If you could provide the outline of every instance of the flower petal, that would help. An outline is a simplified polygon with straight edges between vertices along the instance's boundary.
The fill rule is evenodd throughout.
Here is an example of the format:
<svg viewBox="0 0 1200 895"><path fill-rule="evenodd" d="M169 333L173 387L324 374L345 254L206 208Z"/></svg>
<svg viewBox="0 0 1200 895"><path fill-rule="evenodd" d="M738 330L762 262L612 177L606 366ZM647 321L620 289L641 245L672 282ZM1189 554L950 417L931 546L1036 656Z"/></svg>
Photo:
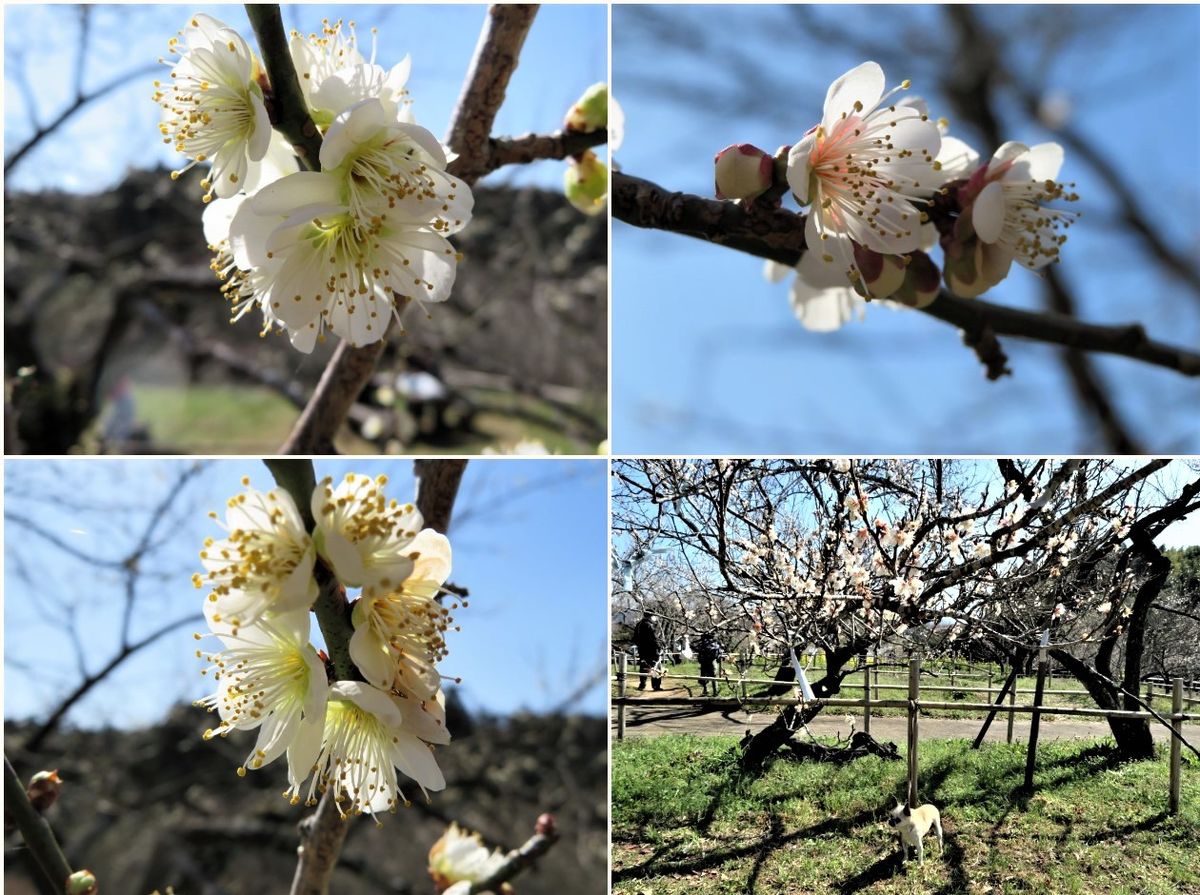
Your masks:
<svg viewBox="0 0 1200 895"><path fill-rule="evenodd" d="M978 237L985 243L993 243L998 240L1003 230L1005 211L1005 204L1003 188L999 182L993 182L986 185L976 198L971 208L971 222Z"/></svg>
<svg viewBox="0 0 1200 895"><path fill-rule="evenodd" d="M851 70L833 82L829 89L825 101L822 122L827 132L840 120L856 113L856 103L861 104L861 110L868 110L877 105L884 91L885 83L884 73L879 65L872 61L867 61Z"/></svg>

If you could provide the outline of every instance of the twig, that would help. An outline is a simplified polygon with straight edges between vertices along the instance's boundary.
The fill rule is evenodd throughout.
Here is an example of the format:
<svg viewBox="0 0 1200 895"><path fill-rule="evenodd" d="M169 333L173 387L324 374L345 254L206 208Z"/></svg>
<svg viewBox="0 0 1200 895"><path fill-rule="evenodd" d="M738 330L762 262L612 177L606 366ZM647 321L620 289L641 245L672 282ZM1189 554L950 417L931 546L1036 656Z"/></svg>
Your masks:
<svg viewBox="0 0 1200 895"><path fill-rule="evenodd" d="M25 787L5 754L4 761L4 774L5 810L12 818L31 853L56 891L62 891L73 872L49 824L32 805Z"/></svg>
<svg viewBox="0 0 1200 895"><path fill-rule="evenodd" d="M540 160L561 159L580 154L591 148L606 143L608 138L606 129L587 133L559 131L548 134L529 134L513 138L493 138L488 141L485 153L486 161L480 177L506 165L527 164Z"/></svg>
<svg viewBox="0 0 1200 895"><path fill-rule="evenodd" d="M756 209L751 212L738 205L667 190L657 184L616 171L612 176L613 216L635 226L677 232L792 266L798 263L804 250L804 216L780 209ZM944 293L921 312L960 328L971 345L1006 335L1083 350L1124 356L1192 377L1200 376L1200 353L1150 339L1141 324L1105 325L1090 324L1062 314L1029 312L977 299L963 299Z"/></svg>
<svg viewBox="0 0 1200 895"><path fill-rule="evenodd" d="M290 53L279 6L275 5L246 4L245 8L256 37L271 85L271 122L288 140L296 154L309 170L320 171L319 155L322 139L308 111Z"/></svg>
<svg viewBox="0 0 1200 895"><path fill-rule="evenodd" d="M517 56L536 12L537 6L498 5L489 8L487 19L450 126L447 144L459 155L448 167L448 172L471 184L489 170L484 160L475 156L485 152L492 124L504 97L509 78L517 63ZM374 371L387 343L387 333L377 342L358 348L342 342L335 351L298 422L281 449L284 454L333 453L333 439ZM286 98L277 95L276 99L282 104Z"/></svg>
<svg viewBox="0 0 1200 895"><path fill-rule="evenodd" d="M84 106L133 80L153 73L159 70L157 62L128 71L122 74L89 93L78 96L51 121L37 128L34 133L5 159L3 170L5 175L9 175L12 169L30 152L46 138L54 132Z"/></svg>
<svg viewBox="0 0 1200 895"><path fill-rule="evenodd" d="M471 884L468 890L468 895L480 895L487 892L498 892L502 883L506 882L527 868L531 866L557 842L559 837L557 831L552 829L545 833L536 833L519 848L509 852L504 861L489 877Z"/></svg>

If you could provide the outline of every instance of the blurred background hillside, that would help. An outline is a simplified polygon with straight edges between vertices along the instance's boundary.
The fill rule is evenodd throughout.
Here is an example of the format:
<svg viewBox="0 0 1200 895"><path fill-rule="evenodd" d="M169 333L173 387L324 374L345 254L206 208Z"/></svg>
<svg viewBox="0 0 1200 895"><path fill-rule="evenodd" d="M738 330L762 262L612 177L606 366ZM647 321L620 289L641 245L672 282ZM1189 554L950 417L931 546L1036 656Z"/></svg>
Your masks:
<svg viewBox="0 0 1200 895"><path fill-rule="evenodd" d="M130 33L130 7L29 6L5 10L5 303L8 452L255 453L281 445L337 343L333 338L306 357L278 337L259 339L255 312L231 327L200 226L199 170L171 182L166 169L182 164L159 139L150 82L165 69L154 63L183 21L181 7L137 7L137 34ZM394 339L337 446L344 452L463 452L529 450L593 453L607 434L607 243L605 222L579 214L561 196L564 162L547 161L503 169L477 185L475 220L456 241L465 258L450 302L406 317L407 337ZM484 7L308 7L284 7L284 25L311 32L325 15L356 20L369 56L372 26L379 27L377 57L386 66L413 54L412 96L418 122L443 135L484 17ZM495 126L498 134L554 131L583 88L606 77L605 9L597 5L541 10ZM209 11L250 35L241 7L213 7ZM56 118L77 104L79 110L54 127Z"/></svg>

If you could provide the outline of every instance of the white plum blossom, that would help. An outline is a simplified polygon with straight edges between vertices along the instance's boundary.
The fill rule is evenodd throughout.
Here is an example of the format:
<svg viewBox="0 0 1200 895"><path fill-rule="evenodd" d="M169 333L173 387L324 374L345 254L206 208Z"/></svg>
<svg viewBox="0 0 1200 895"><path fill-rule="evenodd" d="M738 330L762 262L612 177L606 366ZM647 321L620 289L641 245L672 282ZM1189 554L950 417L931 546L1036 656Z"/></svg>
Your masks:
<svg viewBox="0 0 1200 895"><path fill-rule="evenodd" d="M435 664L446 655L444 633L452 621L449 611L435 599L450 573L451 555L449 543L445 536L431 529L424 529L405 548L406 557L411 561L411 570L403 581L384 590L366 588L355 605L351 618L355 629L350 642L350 652L355 664L369 682L423 700L432 699L442 682Z"/></svg>
<svg viewBox="0 0 1200 895"><path fill-rule="evenodd" d="M349 22L345 33L341 19L332 24L324 19L321 34L302 35L298 30L291 33L289 47L300 85L315 124L324 131L342 111L364 100L375 99L383 103L394 121L411 121L410 106L406 87L411 71L411 57L407 55L392 68L387 70L375 63L375 50L373 45L370 59L366 59L359 50L354 22ZM376 29L372 28L372 37L376 36Z"/></svg>
<svg viewBox="0 0 1200 895"><path fill-rule="evenodd" d="M290 779L296 785L306 776L317 754L312 744L323 728L328 688L324 664L309 642L309 616L307 610L276 614L240 628L222 621L210 604L206 604L206 615L214 635L222 642L223 650L208 655L198 650L196 656L208 660L218 687L217 692L195 703L219 714L221 725L206 731L203 737L224 736L233 729L260 729L254 749L238 769L239 776L268 764L286 752Z"/></svg>
<svg viewBox="0 0 1200 895"><path fill-rule="evenodd" d="M409 802L397 782L397 768L425 791L440 791L446 784L428 743L449 743L439 702L431 713L409 699L402 699L359 681L338 681L329 688L323 732L301 731L302 749L312 752L312 742L318 743L305 802L315 805L317 793L332 788L334 802L343 817L392 811ZM293 781L287 793L293 804L299 804L302 781Z"/></svg>
<svg viewBox="0 0 1200 895"><path fill-rule="evenodd" d="M472 883L487 879L495 873L504 862L504 854L498 849L489 851L477 833L468 832L453 822L431 848L429 854L429 871L434 883L435 891L441 893L453 893L459 890L467 891Z"/></svg>
<svg viewBox="0 0 1200 895"><path fill-rule="evenodd" d="M235 30L209 15L197 13L168 45L170 54L182 54L172 65L169 85L156 80L154 99L164 112L160 128L164 141L193 161L171 176L177 177L197 163L209 162L212 168L203 183L207 198L232 196L241 190L251 176L254 165L265 157L272 131L258 79L259 65L246 42Z"/></svg>
<svg viewBox="0 0 1200 895"><path fill-rule="evenodd" d="M424 527L422 516L412 503L402 504L386 497L383 490L389 480L384 474L373 478L349 472L335 488L329 476L318 483L312 497L311 507L317 526L314 536L321 555L331 566L341 583L353 587L372 587L385 591L400 586L417 572L417 561L421 559L417 540ZM448 575L449 550L434 538L425 538L421 543L429 552L425 574L436 576L445 567Z"/></svg>
<svg viewBox="0 0 1200 895"><path fill-rule="evenodd" d="M810 205L805 234L807 249L826 263L836 263L851 282L862 278L851 243L881 254L898 255L920 249L922 214L916 203L925 197L934 183L934 163L942 145L938 125L917 109L887 102L898 91L908 87L908 81L886 93L884 75L878 63L866 62L834 81L827 94L821 123L808 132L788 153L787 181L800 205Z"/></svg>
<svg viewBox="0 0 1200 895"><path fill-rule="evenodd" d="M263 493L249 488L249 478L243 478L246 491L228 500L224 526L228 535L222 540L206 539L200 558L206 572L193 574L193 584L198 588L211 587L206 603L218 614L211 620L232 625L250 624L266 614L309 609L318 594L313 573L315 549L292 498L284 489L276 489Z"/></svg>
<svg viewBox="0 0 1200 895"><path fill-rule="evenodd" d="M971 224L982 245L989 279L1002 278L1013 260L1033 271L1059 259L1060 246L1066 241L1065 231L1076 217L1075 213L1045 207L1046 203L1058 200L1076 201L1078 196L1056 180L1063 161L1063 150L1057 143L1045 143L1030 147L1018 142L1007 142L998 148L988 163L977 171L960 191L960 199L965 209L969 202Z"/></svg>
<svg viewBox="0 0 1200 895"><path fill-rule="evenodd" d="M322 172L299 172L265 186L238 208L228 231L236 267L258 273L244 282L269 321L283 323L297 349L308 352L326 328L357 347L382 339L391 318L410 302L441 302L449 296L460 257L445 237L459 231L470 219L473 198L468 186L443 172L446 161L441 145L423 127L393 121L382 102L370 99L345 112L329 129L321 148Z"/></svg>

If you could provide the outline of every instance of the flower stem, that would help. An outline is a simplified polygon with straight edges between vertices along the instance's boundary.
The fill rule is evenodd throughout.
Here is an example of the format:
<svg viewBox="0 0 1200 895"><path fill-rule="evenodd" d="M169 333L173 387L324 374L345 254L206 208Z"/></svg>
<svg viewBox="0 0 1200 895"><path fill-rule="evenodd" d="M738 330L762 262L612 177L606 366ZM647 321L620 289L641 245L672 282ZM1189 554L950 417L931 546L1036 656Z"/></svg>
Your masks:
<svg viewBox="0 0 1200 895"><path fill-rule="evenodd" d="M313 571L319 587L319 594L313 606L329 655L339 680L356 680L361 679L350 657L349 644L353 631L349 607L344 590L319 555ZM311 459L264 459L264 463L274 476L276 483L291 495L299 511L307 531L311 534L316 526L311 507L311 499L316 486L315 474Z"/></svg>
<svg viewBox="0 0 1200 895"><path fill-rule="evenodd" d="M279 6L274 4L246 4L245 8L259 45L271 87L273 113L271 117L273 125L288 141L307 169L320 171L319 153L322 143L322 138L308 111L291 56Z"/></svg>
<svg viewBox="0 0 1200 895"><path fill-rule="evenodd" d="M62 892L72 871L49 824L37 811L30 802L26 789L5 754L4 761L4 779L5 810L11 817L36 861L56 890Z"/></svg>

